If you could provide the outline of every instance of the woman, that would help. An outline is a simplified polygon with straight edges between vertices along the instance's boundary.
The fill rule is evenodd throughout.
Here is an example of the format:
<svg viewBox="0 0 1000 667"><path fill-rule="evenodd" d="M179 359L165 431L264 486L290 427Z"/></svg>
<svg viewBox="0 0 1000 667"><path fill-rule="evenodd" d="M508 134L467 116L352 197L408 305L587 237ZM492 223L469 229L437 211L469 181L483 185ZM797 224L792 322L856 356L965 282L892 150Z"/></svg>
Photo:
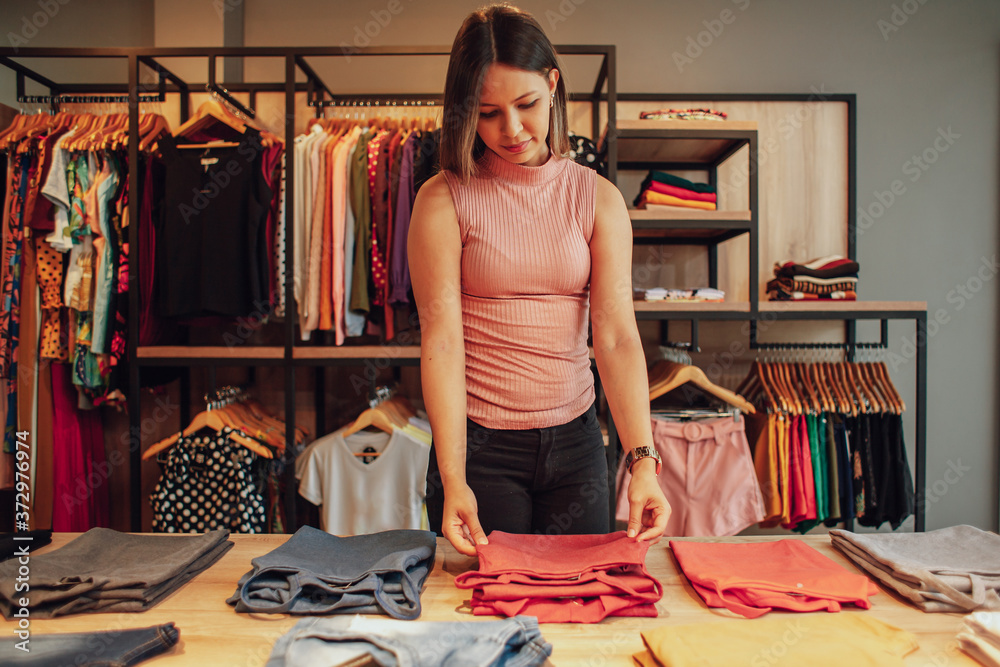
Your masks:
<svg viewBox="0 0 1000 667"><path fill-rule="evenodd" d="M670 510L656 479L659 464L652 441L645 363L631 302L631 225L622 196L613 184L561 155L567 151L566 92L551 43L531 15L505 4L471 13L454 40L447 76L440 152L442 171L420 188L412 212L408 252L414 295L420 317L423 396L435 439L428 479L428 503L443 490L442 533L460 552L471 556L492 529L515 533L606 533L609 529L607 465L594 403L595 394L587 344L588 309L597 365L624 448L633 452L628 535L643 540L661 536Z"/></svg>

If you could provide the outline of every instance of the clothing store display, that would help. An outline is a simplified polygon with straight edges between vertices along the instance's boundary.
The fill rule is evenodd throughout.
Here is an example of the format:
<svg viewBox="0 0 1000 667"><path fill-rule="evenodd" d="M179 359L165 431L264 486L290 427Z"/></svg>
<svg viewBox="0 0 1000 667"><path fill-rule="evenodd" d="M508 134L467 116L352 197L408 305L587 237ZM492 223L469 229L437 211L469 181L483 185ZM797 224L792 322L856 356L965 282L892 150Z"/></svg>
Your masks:
<svg viewBox="0 0 1000 667"><path fill-rule="evenodd" d="M341 538L304 525L287 542L270 552L252 560L252 569L241 577L234 593L227 601L237 612L305 614L387 614L397 619L411 620L421 616L420 593L434 563L436 540L432 532L416 530L396 530Z"/></svg>
<svg viewBox="0 0 1000 667"><path fill-rule="evenodd" d="M487 536L489 544L476 546L480 569L461 573L455 579L455 586L472 590L472 610L475 615L503 615L511 617L523 614L537 617L540 623L553 622L596 623L609 616L657 616L655 604L662 596L662 585L645 569L645 558L650 543L627 538L624 531L600 535L517 535L494 531Z"/></svg>
<svg viewBox="0 0 1000 667"><path fill-rule="evenodd" d="M493 429L543 428L565 423L583 413L594 400L595 394L587 342L590 271L590 242L594 224L596 173L567 159L552 156L541 166L532 167L512 164L488 149L479 162L479 172L465 184L448 171L443 172L454 202L462 243L462 311L466 354L467 416L478 424Z"/></svg>
<svg viewBox="0 0 1000 667"><path fill-rule="evenodd" d="M764 518L765 510L760 485L756 477L742 415L699 420L683 421L652 420L653 443L663 460L663 468L657 480L671 508L665 533L674 536L709 536L734 535ZM625 465L619 465L617 482L618 496L616 519L623 521L629 520L628 487L632 477Z"/></svg>
<svg viewBox="0 0 1000 667"><path fill-rule="evenodd" d="M179 533L203 532L223 528L235 533L263 533L266 525L264 492L260 486L263 462L251 451L229 439L232 429L226 428L217 434L208 429L182 438L164 454L163 472L150 497L153 515L152 528L154 532Z"/></svg>
<svg viewBox="0 0 1000 667"><path fill-rule="evenodd" d="M672 174L650 169L642 182L639 193L633 201L633 206L640 209L689 212L696 210L717 210L717 197L715 185L696 183Z"/></svg>
<svg viewBox="0 0 1000 667"><path fill-rule="evenodd" d="M313 331L334 331L336 345L343 344L345 338L376 332L385 340L394 339L396 312L411 306L411 293L406 247L410 214L416 193L435 168L439 132L398 128L388 129L350 125L335 119L315 123L306 134L296 138L295 220L295 260L293 270L301 339L310 340Z"/></svg>
<svg viewBox="0 0 1000 667"><path fill-rule="evenodd" d="M902 666L904 657L918 648L916 637L911 633L867 615L852 614L800 615L791 620L786 617L759 619L753 622L727 623L712 622L668 626L641 632L646 651L632 655L638 667L727 667L737 664L770 664L767 658L778 658L780 664L820 667L867 666L875 667Z"/></svg>
<svg viewBox="0 0 1000 667"><path fill-rule="evenodd" d="M552 652L552 646L543 638L536 619L529 616L482 622L447 622L403 621L356 616L349 617L303 619L276 641L265 667L303 667L321 664L335 666L350 664L367 656L372 664L381 667L457 667L461 665L474 665L478 667L530 667L543 665Z"/></svg>
<svg viewBox="0 0 1000 667"><path fill-rule="evenodd" d="M263 154L258 132L248 128L238 146L187 150L168 140L160 141L166 177L163 217L157 228L157 269L166 279L160 281L162 313L170 317L190 318L206 316L247 316L268 302L270 291L268 245L266 237L267 218L273 195L265 179L262 163Z"/></svg>
<svg viewBox="0 0 1000 667"><path fill-rule="evenodd" d="M648 301L665 301L681 303L688 302L692 303L703 302L723 302L725 298L725 292L714 288L705 288L683 289L657 287L644 289L634 288L634 295L638 298Z"/></svg>
<svg viewBox="0 0 1000 667"><path fill-rule="evenodd" d="M339 535L354 535L396 529L420 529L431 443L401 429L396 429L391 433L359 431L344 439L341 429L311 443L296 459L296 476L299 480L299 494L311 503L321 506L320 527L327 532ZM369 462L357 455L370 449L376 456Z"/></svg>
<svg viewBox="0 0 1000 667"><path fill-rule="evenodd" d="M774 278L766 284L769 300L856 300L859 266L857 262L838 255L829 255L800 264L790 261L776 262L773 268Z"/></svg>
<svg viewBox="0 0 1000 667"><path fill-rule="evenodd" d="M670 108L661 110L647 111L640 111L639 118L645 120L699 120L722 121L727 120L728 114L724 112L708 108L691 108L679 109Z"/></svg>
<svg viewBox="0 0 1000 667"><path fill-rule="evenodd" d="M966 616L961 630L957 636L961 648L981 664L990 667L1000 667L1000 612L990 612L978 611Z"/></svg>
<svg viewBox="0 0 1000 667"><path fill-rule="evenodd" d="M19 638L0 638L0 660L3 664L32 667L62 667L67 664L76 667L129 667L169 651L177 644L180 638L180 631L173 622L144 628L111 630L100 632L39 634L33 632L25 652L17 648Z"/></svg>
<svg viewBox="0 0 1000 667"><path fill-rule="evenodd" d="M52 531L45 529L21 532L0 534L0 562L23 554L23 549L27 549L30 553L50 543Z"/></svg>
<svg viewBox="0 0 1000 667"><path fill-rule="evenodd" d="M748 618L757 618L776 608L802 612L821 611L838 612L843 604L852 604L864 609L871 608L869 597L878 593L878 587L865 577L852 572L798 541L787 539L772 542L741 544L711 543L671 540L670 546L683 573L709 607L722 607Z"/></svg>
<svg viewBox="0 0 1000 667"><path fill-rule="evenodd" d="M970 612L976 610L1000 610L1000 536L968 525L960 525L922 533L859 534L841 530L830 530L832 543L858 567L926 612Z"/></svg>
<svg viewBox="0 0 1000 667"><path fill-rule="evenodd" d="M233 546L228 531L220 530L193 536L162 536L126 534L104 528L93 528L59 549L31 557L31 591L29 608L32 618L52 618L76 613L139 612L153 607L214 563ZM14 586L19 563L13 559L0 563L0 611L9 620L23 595Z"/></svg>

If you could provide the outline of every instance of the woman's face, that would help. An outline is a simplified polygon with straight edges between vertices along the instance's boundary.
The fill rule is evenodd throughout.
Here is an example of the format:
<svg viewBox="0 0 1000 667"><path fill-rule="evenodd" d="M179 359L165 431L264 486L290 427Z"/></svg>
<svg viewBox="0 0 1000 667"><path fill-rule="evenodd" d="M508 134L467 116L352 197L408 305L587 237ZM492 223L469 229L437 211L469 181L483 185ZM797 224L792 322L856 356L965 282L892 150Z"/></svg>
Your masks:
<svg viewBox="0 0 1000 667"><path fill-rule="evenodd" d="M547 76L494 62L486 73L481 93L477 133L486 146L503 158L513 163L528 166L539 166L545 162L549 154L547 142L551 95L555 90L559 75L558 70L552 69Z"/></svg>

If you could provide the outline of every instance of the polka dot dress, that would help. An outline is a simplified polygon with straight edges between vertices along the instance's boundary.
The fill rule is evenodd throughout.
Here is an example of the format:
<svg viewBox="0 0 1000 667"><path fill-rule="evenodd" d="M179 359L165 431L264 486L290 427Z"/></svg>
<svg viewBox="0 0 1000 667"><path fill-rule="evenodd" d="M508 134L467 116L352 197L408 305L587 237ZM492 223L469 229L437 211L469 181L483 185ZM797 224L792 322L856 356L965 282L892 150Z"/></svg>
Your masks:
<svg viewBox="0 0 1000 667"><path fill-rule="evenodd" d="M177 533L205 532L209 530L224 529L239 533L263 533L266 525L265 503L254 479L253 464L257 458L255 454L229 439L230 429L224 429L220 434L196 435L180 439L168 452L162 475L151 496L154 532Z"/></svg>
<svg viewBox="0 0 1000 667"><path fill-rule="evenodd" d="M600 174L606 176L607 172L606 165L602 158L598 153L593 141L585 137L571 133L569 134L570 146L569 158L580 164L594 169Z"/></svg>

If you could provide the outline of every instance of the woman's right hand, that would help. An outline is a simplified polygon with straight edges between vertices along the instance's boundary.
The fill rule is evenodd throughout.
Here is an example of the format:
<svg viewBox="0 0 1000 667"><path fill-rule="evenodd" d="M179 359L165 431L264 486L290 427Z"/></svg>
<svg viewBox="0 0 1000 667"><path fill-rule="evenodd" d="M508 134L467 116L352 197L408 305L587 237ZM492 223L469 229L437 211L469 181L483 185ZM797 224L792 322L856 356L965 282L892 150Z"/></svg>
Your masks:
<svg viewBox="0 0 1000 667"><path fill-rule="evenodd" d="M478 505L473 491L466 483L454 488L445 490L442 524L442 532L456 550L465 555L470 556L476 556L476 545L486 545L488 541L478 519Z"/></svg>

